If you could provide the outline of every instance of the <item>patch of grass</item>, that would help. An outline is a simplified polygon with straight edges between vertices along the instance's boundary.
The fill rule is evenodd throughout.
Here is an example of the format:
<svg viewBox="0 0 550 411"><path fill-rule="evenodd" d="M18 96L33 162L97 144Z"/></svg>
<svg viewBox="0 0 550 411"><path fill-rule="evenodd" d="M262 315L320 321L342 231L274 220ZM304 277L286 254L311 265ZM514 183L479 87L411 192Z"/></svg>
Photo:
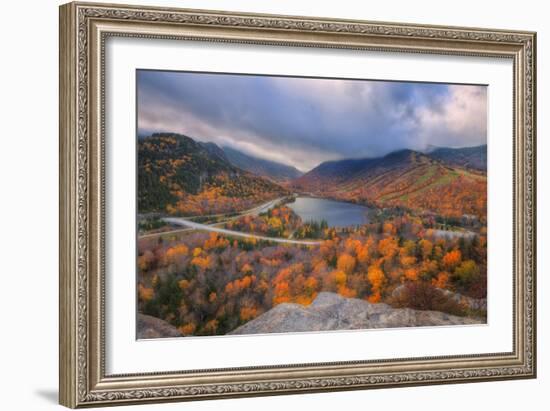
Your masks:
<svg viewBox="0 0 550 411"><path fill-rule="evenodd" d="M167 226L168 224L162 220L158 218L148 218L144 220L143 220L138 223L138 230L141 231L147 231L156 230L163 227Z"/></svg>

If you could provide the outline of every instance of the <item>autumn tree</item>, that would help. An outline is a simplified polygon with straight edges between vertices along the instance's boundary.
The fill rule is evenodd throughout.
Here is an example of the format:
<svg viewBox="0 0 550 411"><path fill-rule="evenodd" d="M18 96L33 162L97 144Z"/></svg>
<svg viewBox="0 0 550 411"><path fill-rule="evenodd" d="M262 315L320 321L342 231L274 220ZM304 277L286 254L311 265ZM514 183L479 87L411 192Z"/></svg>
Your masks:
<svg viewBox="0 0 550 411"><path fill-rule="evenodd" d="M404 306L431 306L446 312L458 309L448 304L445 295L433 290L448 289L473 298L486 298L486 231L480 229L475 237L463 239L441 236L436 231L441 223L433 215L423 216L400 210L384 210L378 221L376 216L364 226L333 229L328 237L328 227L323 229L324 242L317 246L304 246L292 244L278 244L253 239L235 238L215 233L194 231L173 235L164 235L160 238L143 238L138 240L138 308L140 312L163 319L179 329L185 335L201 335L224 334L253 319L281 303L311 304L320 292L328 291L337 293L345 297L367 299L372 302L393 303L393 290L399 287L410 289ZM239 217L230 220L234 230L267 233L270 229L279 228L286 236L294 223L293 216L283 205L260 215ZM209 191L209 197L220 199L215 191ZM271 226L267 223L271 219L281 221Z"/></svg>
<svg viewBox="0 0 550 411"><path fill-rule="evenodd" d="M405 278L411 281L414 281L418 280L419 274L419 270L416 268L412 267L404 270L404 272Z"/></svg>
<svg viewBox="0 0 550 411"><path fill-rule="evenodd" d="M442 289L447 288L450 276L448 272L443 271L438 274L436 278L432 279L432 285L435 287L440 288Z"/></svg>
<svg viewBox="0 0 550 411"><path fill-rule="evenodd" d="M194 322L190 322L178 327L179 330L184 336L193 335L196 329L196 325Z"/></svg>
<svg viewBox="0 0 550 411"><path fill-rule="evenodd" d="M242 322L246 322L254 318L258 315L258 311L257 307L249 306L245 306L240 308L240 319Z"/></svg>
<svg viewBox="0 0 550 411"><path fill-rule="evenodd" d="M461 252L457 249L450 251L445 254L442 260L442 262L445 268L450 271L454 269L461 261Z"/></svg>
<svg viewBox="0 0 550 411"><path fill-rule="evenodd" d="M381 298L381 291L386 279L384 273L381 268L377 265L371 265L368 269L367 277L369 282L370 282L373 293L369 298L369 301L373 303L379 302Z"/></svg>
<svg viewBox="0 0 550 411"><path fill-rule="evenodd" d="M432 253L433 247L433 243L426 239L421 239L418 244L419 244L420 252L423 259L426 259L430 257Z"/></svg>
<svg viewBox="0 0 550 411"><path fill-rule="evenodd" d="M205 334L212 335L216 334L216 331L218 327L219 322L215 319L211 319L213 320L208 321L203 328L203 331Z"/></svg>
<svg viewBox="0 0 550 411"><path fill-rule="evenodd" d="M182 261L182 258L187 257L189 251L188 247L184 244L178 244L169 248L164 255L164 264L167 265L172 264L176 264Z"/></svg>
<svg viewBox="0 0 550 411"><path fill-rule="evenodd" d="M397 240L393 237L388 237L380 240L378 244L378 250L384 259L390 260L397 254L398 250L398 244Z"/></svg>
<svg viewBox="0 0 550 411"><path fill-rule="evenodd" d="M150 301L154 296L154 290L151 288L144 287L142 284L138 284L138 292L139 298L143 301Z"/></svg>
<svg viewBox="0 0 550 411"><path fill-rule="evenodd" d="M454 273L453 280L461 286L467 286L471 284L474 280L477 275L479 275L479 269L474 260L465 260L455 269Z"/></svg>
<svg viewBox="0 0 550 411"><path fill-rule="evenodd" d="M369 236L366 241L359 246L356 250L357 256L357 260L360 264L364 266L370 263L372 256L372 251L374 243L372 236Z"/></svg>
<svg viewBox="0 0 550 411"><path fill-rule="evenodd" d="M143 254L138 257L138 267L141 272L145 272L152 268L152 267L156 260L155 256L151 250L146 250Z"/></svg>
<svg viewBox="0 0 550 411"><path fill-rule="evenodd" d="M352 256L349 254L345 253L341 255L340 255L337 260L337 269L347 274L351 274L354 270L356 265L356 259Z"/></svg>

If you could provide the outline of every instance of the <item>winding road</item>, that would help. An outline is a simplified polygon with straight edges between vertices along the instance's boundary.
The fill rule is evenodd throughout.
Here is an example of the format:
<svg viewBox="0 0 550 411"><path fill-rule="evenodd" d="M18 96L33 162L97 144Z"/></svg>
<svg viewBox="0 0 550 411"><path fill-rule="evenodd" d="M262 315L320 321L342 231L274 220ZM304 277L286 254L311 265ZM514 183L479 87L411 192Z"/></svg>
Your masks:
<svg viewBox="0 0 550 411"><path fill-rule="evenodd" d="M138 237L141 238L154 237L179 233L194 230L201 230L220 233L228 236L246 238L281 243L312 246L320 245L323 241L296 240L283 238L262 236L250 233L235 231L217 227L230 221L246 215L256 216L266 211L280 202L285 198L281 197L265 203L261 205L245 211L226 220L207 225L195 222L189 219L174 217L161 218L164 222L174 225L187 227L180 230L176 230L147 234ZM215 216L222 216L221 214Z"/></svg>
<svg viewBox="0 0 550 411"><path fill-rule="evenodd" d="M211 225L206 225L193 222L183 218L174 218L163 218L162 220L170 224L184 226L196 230L201 230L215 232L233 237L252 238L258 240L268 241L272 242L314 246L321 244L321 241L295 240L287 239L283 238L262 236L254 234L224 229Z"/></svg>

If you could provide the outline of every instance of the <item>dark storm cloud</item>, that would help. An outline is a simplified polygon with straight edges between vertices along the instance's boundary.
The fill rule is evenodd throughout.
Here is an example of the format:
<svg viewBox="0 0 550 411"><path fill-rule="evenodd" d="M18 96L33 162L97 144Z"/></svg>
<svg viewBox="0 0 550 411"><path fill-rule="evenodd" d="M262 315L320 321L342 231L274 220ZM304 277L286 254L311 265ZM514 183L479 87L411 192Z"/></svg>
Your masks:
<svg viewBox="0 0 550 411"><path fill-rule="evenodd" d="M304 170L311 168L323 161L334 159L378 156L402 148L423 149L429 145L446 146L470 146L486 143L486 89L482 86L453 86L437 84L274 77L149 71L138 71L138 134L143 135L159 131L178 132L202 141L212 141L222 145L229 145L254 155L290 164Z"/></svg>

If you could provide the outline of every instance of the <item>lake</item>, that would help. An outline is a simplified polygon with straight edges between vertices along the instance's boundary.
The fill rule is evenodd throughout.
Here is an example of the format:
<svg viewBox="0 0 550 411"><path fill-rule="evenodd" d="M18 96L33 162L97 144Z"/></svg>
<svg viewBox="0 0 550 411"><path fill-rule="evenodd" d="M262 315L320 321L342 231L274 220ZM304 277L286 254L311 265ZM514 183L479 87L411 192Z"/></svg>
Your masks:
<svg viewBox="0 0 550 411"><path fill-rule="evenodd" d="M368 223L367 214L370 209L368 207L344 202L318 198L304 197L297 197L293 203L287 204L296 214L300 216L303 222L326 220L329 227L344 227L360 225Z"/></svg>

